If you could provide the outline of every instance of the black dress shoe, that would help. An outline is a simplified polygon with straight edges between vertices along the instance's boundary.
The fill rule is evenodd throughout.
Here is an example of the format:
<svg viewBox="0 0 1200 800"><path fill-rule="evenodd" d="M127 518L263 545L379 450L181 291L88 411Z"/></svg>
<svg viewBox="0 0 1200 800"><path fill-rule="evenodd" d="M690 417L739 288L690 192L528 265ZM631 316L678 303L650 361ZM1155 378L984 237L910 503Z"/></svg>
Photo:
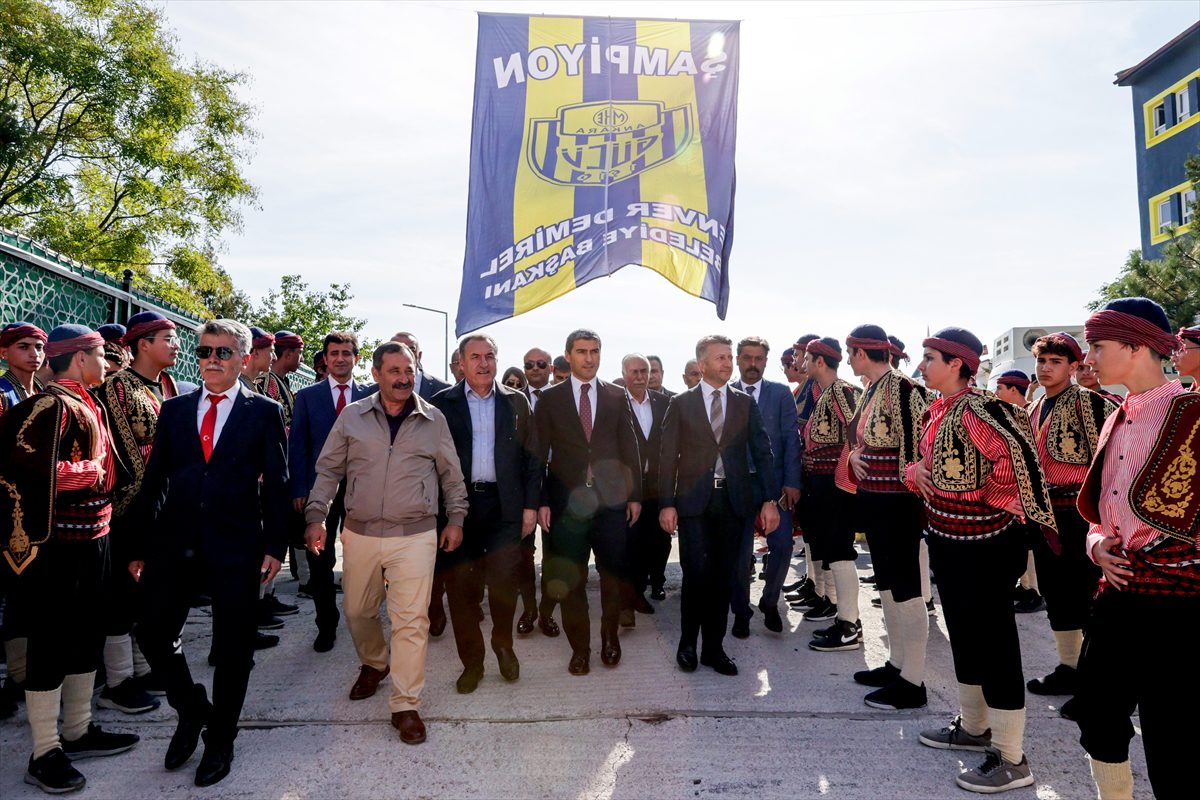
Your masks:
<svg viewBox="0 0 1200 800"><path fill-rule="evenodd" d="M700 658L700 664L710 667L719 674L730 676L736 676L738 672L737 666L731 658L721 650L715 653L702 655Z"/></svg>
<svg viewBox="0 0 1200 800"><path fill-rule="evenodd" d="M619 613L619 626L623 628L630 628L636 626L636 618L634 610L631 608L626 609L621 609Z"/></svg>
<svg viewBox="0 0 1200 800"><path fill-rule="evenodd" d="M665 590L661 587L656 587L652 589L650 594L651 598L657 601L665 600L666 596Z"/></svg>
<svg viewBox="0 0 1200 800"><path fill-rule="evenodd" d="M461 694L469 694L474 692L477 688L484 674L484 668L482 664L466 666L463 672L457 680L456 685L457 692Z"/></svg>
<svg viewBox="0 0 1200 800"><path fill-rule="evenodd" d="M519 662L513 650L507 647L496 648L495 652L500 672L503 678L507 681L515 681L519 679L520 671L520 667Z"/></svg>
<svg viewBox="0 0 1200 800"><path fill-rule="evenodd" d="M527 634L531 633L538 616L536 611L526 611L519 618L517 624L516 629L519 634Z"/></svg>
<svg viewBox="0 0 1200 800"><path fill-rule="evenodd" d="M192 716L180 719L169 743L164 759L164 768L169 771L173 771L181 767L190 759L198 745L199 739L204 726L204 720L198 716Z"/></svg>
<svg viewBox="0 0 1200 800"><path fill-rule="evenodd" d="M221 781L229 774L233 755L233 744L218 746L207 743L195 776L195 785L199 787L205 787L213 785Z"/></svg>
<svg viewBox="0 0 1200 800"><path fill-rule="evenodd" d="M429 635L433 637L439 637L444 631L447 624L447 618L444 612L440 614L430 615L429 628Z"/></svg>
<svg viewBox="0 0 1200 800"><path fill-rule="evenodd" d="M568 670L570 674L579 676L588 674L590 670L589 664L590 658L590 650L581 650L573 653L569 663Z"/></svg>
<svg viewBox="0 0 1200 800"><path fill-rule="evenodd" d="M619 664L622 653L617 633L614 631L607 635L602 632L601 637L602 641L601 654L601 659L604 664L611 667Z"/></svg>
<svg viewBox="0 0 1200 800"><path fill-rule="evenodd" d="M269 649L279 644L279 636L271 634L265 634L260 632L256 632L254 647L255 650Z"/></svg>
<svg viewBox="0 0 1200 800"><path fill-rule="evenodd" d="M778 633L783 631L783 622L781 616L777 607L767 607L762 609L764 626L770 631Z"/></svg>
<svg viewBox="0 0 1200 800"><path fill-rule="evenodd" d="M638 613L653 615L656 610L649 602L644 595L638 594L635 599L634 610Z"/></svg>
<svg viewBox="0 0 1200 800"><path fill-rule="evenodd" d="M332 650L336 641L336 632L330 631L320 631L314 641L313 646L314 651L324 653Z"/></svg>
<svg viewBox="0 0 1200 800"><path fill-rule="evenodd" d="M749 623L749 618L735 618L731 631L732 636L739 639L744 639L748 638L750 634Z"/></svg>
<svg viewBox="0 0 1200 800"><path fill-rule="evenodd" d="M677 650L677 663L682 670L686 672L695 672L698 663L696 649L694 644L686 645L681 643Z"/></svg>
<svg viewBox="0 0 1200 800"><path fill-rule="evenodd" d="M560 628L551 615L539 615L538 624L543 634L549 637L557 637L560 633Z"/></svg>

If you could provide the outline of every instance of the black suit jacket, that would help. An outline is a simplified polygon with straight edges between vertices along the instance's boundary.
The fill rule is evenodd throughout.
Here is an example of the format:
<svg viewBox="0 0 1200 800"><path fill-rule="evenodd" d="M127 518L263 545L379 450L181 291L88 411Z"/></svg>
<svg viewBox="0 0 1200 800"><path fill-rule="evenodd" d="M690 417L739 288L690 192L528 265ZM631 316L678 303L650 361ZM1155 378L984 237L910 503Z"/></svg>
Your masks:
<svg viewBox="0 0 1200 800"><path fill-rule="evenodd" d="M421 376L420 388L418 393L421 398L431 402L434 397L439 393L451 387L450 384L426 374L422 370L420 374Z"/></svg>
<svg viewBox="0 0 1200 800"><path fill-rule="evenodd" d="M645 436L633 410L631 399L631 415L638 444L642 467L642 492L644 501L657 499L659 490L660 454L663 424L669 402L669 398L665 394L648 390L647 394L651 404L652 423L649 437Z"/></svg>
<svg viewBox="0 0 1200 800"><path fill-rule="evenodd" d="M329 382L325 380L301 389L296 393L292 419L288 437L288 457L292 497L307 497L316 480L316 463L326 440L337 418L337 414ZM353 380L346 398L347 404L369 396L368 387Z"/></svg>
<svg viewBox="0 0 1200 800"><path fill-rule="evenodd" d="M545 465L544 503L550 507L553 516L560 516L567 506L569 496L573 490L586 484L589 465L593 476L594 487L603 505L609 509L623 508L626 503L641 501L640 461L634 425L625 393L621 387L597 380L596 397L592 398L596 412L591 439L585 437L573 394L572 383L570 379L543 390L534 415L536 430L535 439L539 464Z"/></svg>
<svg viewBox="0 0 1200 800"><path fill-rule="evenodd" d="M208 462L204 460L196 419L201 390L167 400L161 408L153 449L136 506L139 522L136 560L177 556L189 548L199 548L210 564L226 567L259 566L265 553L282 560L286 550L290 494L288 490L287 445L281 405L236 383L233 388L233 405Z"/></svg>
<svg viewBox="0 0 1200 800"><path fill-rule="evenodd" d="M494 454L496 477L500 499L502 521L520 523L523 509L535 509L539 507L542 481L534 446L534 425L528 401L521 392L494 382L495 400L495 431ZM473 429L466 393L466 386L463 382L443 390L434 396L433 403L444 415L455 443L465 482L469 487L474 479L471 472L472 464Z"/></svg>
<svg viewBox="0 0 1200 800"><path fill-rule="evenodd" d="M771 447L758 407L748 395L729 386L721 442L715 440L701 391L712 389L704 381L695 388L671 397L663 426L659 483L659 508L675 507L681 517L698 516L704 513L713 489L714 470L718 454L723 462L730 502L736 514L747 517L756 514L755 491L762 492L758 496L772 499L780 497L781 489L776 475ZM753 476L750 472L750 457L759 468Z"/></svg>

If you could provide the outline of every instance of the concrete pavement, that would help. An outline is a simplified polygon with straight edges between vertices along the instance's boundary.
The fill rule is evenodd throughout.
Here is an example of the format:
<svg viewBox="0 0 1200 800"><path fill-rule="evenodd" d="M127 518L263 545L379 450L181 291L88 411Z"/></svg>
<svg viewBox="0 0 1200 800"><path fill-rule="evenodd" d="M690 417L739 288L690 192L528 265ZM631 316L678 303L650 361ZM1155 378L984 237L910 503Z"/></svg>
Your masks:
<svg viewBox="0 0 1200 800"><path fill-rule="evenodd" d="M258 653L230 777L204 791L191 784L200 753L182 770L167 774L160 763L176 719L168 707L135 718L101 709L95 715L107 728L138 732L144 740L127 755L79 762L90 798L172 797L257 798L459 797L680 798L969 798L953 781L958 771L983 759L977 754L931 750L916 743L919 730L944 725L958 709L950 652L941 616L932 617L927 670L929 706L917 712L882 712L862 704L866 690L850 681L851 672L886 660L881 613L869 603L874 590L862 591L865 650L822 654L807 649L810 631L825 624L806 623L792 611L783 634L769 634L756 614L749 640L726 639L726 649L737 661L741 674L730 679L703 667L693 674L681 673L673 663L679 628L679 567L674 554L668 572L668 597L653 616L638 615L636 629L622 631L623 662L616 669L605 668L598 658L598 580L589 580L594 640L591 675L575 678L565 671L570 652L564 637L518 636L515 649L521 661L521 681L507 685L490 658L484 680L474 695L458 695L453 684L461 669L450 629L430 644L423 710L430 740L419 747L404 746L389 724L385 686L375 698L353 703L346 697L359 666L344 624L333 652L319 655L310 648L315 631L311 603L300 599L301 614L287 618L279 647ZM1095 796L1075 724L1058 718L1054 699L1028 695L1026 747L1037 785L1005 795L1014 798L1086 798ZM0 724L0 796L8 800L44 796L21 781L30 746L23 708L16 717ZM1045 612L1018 616L1027 679L1047 673L1057 661ZM211 686L212 671L205 662L211 632L206 608L192 612L184 642L196 677ZM1136 797L1150 796L1139 736L1133 743ZM295 581L280 583L280 597L294 602ZM860 574L871 572L869 553L859 557ZM756 601L763 583L755 581L751 595Z"/></svg>

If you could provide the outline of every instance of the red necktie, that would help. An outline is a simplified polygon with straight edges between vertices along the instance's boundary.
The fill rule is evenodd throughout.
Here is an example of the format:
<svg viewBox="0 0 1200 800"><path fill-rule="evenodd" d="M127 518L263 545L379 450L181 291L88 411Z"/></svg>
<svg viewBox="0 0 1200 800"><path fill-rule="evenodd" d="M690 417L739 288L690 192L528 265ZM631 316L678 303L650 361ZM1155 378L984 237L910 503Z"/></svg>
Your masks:
<svg viewBox="0 0 1200 800"><path fill-rule="evenodd" d="M341 384L336 386L340 393L335 408L336 415L339 415L346 406L346 395L347 385Z"/></svg>
<svg viewBox="0 0 1200 800"><path fill-rule="evenodd" d="M579 409L580 419L586 440L590 442L593 429L593 423L589 393L590 383L583 383L580 388L581 392L579 404Z"/></svg>
<svg viewBox="0 0 1200 800"><path fill-rule="evenodd" d="M200 432L201 444L206 463L210 458L213 450L218 405L226 396L222 394L208 394L210 405L202 421Z"/></svg>

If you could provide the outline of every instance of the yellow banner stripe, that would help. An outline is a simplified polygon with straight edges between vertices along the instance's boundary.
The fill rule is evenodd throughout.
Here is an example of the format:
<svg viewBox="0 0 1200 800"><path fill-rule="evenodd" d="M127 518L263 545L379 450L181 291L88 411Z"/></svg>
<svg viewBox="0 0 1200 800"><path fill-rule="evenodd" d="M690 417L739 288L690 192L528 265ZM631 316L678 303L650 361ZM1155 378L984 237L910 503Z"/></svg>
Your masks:
<svg viewBox="0 0 1200 800"><path fill-rule="evenodd" d="M670 162L654 167L640 176L641 199L646 202L666 202L708 213L704 162L693 77L685 74L674 76L638 76L638 99L663 101L667 110L684 104L692 110L693 140L684 152ZM642 264L660 273L678 287L696 296L701 294L708 268L702 260L662 243L644 240L642 246ZM672 62L681 50L691 50L690 24L686 22L652 21L637 21L637 44L652 48L668 48L668 63ZM643 216L642 223L690 234L697 234L696 229L682 223ZM714 243L714 250L721 247Z"/></svg>
<svg viewBox="0 0 1200 800"><path fill-rule="evenodd" d="M579 103L583 101L583 73L570 77L564 68L547 80L528 80L525 85L525 123L520 160L516 176L514 192L514 242L534 233L537 226L555 223L573 216L575 188L570 186L557 186L543 180L534 173L526 158L531 132L530 121L537 118L556 118L560 106ZM514 317L575 289L574 267L573 262L552 276L546 276L514 291ZM528 50L541 46L553 48L558 43L570 44L583 42L583 19L530 17ZM537 263L573 244L573 236L567 236L552 246L516 263L514 272Z"/></svg>

